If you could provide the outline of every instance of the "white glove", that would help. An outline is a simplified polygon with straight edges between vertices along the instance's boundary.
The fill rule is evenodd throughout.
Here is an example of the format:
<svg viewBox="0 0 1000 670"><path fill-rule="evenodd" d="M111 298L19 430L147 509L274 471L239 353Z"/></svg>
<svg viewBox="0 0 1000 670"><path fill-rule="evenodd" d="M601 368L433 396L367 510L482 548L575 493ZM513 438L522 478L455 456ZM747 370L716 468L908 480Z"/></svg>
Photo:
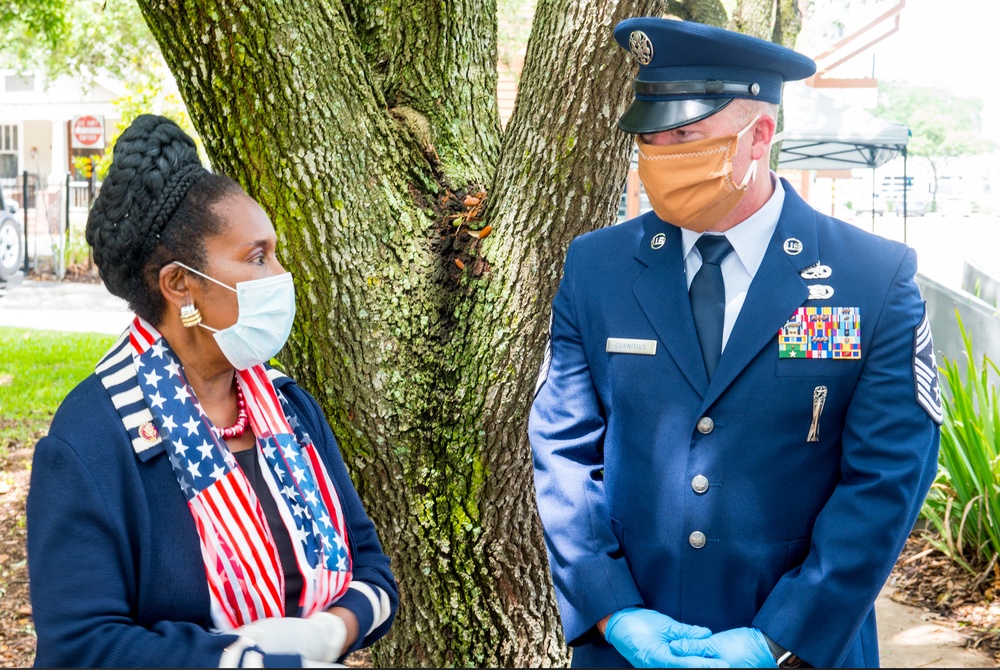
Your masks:
<svg viewBox="0 0 1000 670"><path fill-rule="evenodd" d="M267 654L299 654L306 660L331 663L342 655L347 633L345 623L340 617L328 612L317 612L307 618L279 617L258 620L236 629L233 633L250 639Z"/></svg>

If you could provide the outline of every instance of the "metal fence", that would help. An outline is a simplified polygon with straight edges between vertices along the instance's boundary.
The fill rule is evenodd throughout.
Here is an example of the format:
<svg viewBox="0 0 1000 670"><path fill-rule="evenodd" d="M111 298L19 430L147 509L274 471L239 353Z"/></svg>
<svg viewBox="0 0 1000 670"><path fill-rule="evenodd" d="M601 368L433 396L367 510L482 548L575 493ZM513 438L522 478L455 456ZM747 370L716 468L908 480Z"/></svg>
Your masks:
<svg viewBox="0 0 1000 670"><path fill-rule="evenodd" d="M89 264L84 237L87 215L100 185L92 181L73 181L68 173L59 178L45 177L24 172L19 177L0 179L0 188L7 203L16 203L18 211L15 216L24 228L26 253L24 270L26 275L33 271L37 274L54 274L59 280L65 276L68 264Z"/></svg>
<svg viewBox="0 0 1000 670"><path fill-rule="evenodd" d="M975 295L964 287L958 290L949 288L938 282L918 273L917 282L925 299L939 365L943 356L957 362L964 377L967 357L965 345L956 316L961 318L963 326L972 339L972 355L978 365L984 355L994 362L1000 362L1000 315L996 306ZM979 270L966 265L964 282L979 280L980 285L988 281L996 282L996 278L990 278ZM988 368L986 373L994 388L1000 388L1000 379L994 369Z"/></svg>

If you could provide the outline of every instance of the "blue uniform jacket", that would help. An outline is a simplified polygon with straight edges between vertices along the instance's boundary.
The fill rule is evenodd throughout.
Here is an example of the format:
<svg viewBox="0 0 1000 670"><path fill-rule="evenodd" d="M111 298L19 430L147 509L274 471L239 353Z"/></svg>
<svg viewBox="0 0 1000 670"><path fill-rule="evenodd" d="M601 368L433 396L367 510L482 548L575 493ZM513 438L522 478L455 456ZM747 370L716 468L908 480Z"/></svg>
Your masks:
<svg viewBox="0 0 1000 670"><path fill-rule="evenodd" d="M108 393L96 376L91 375L69 394L55 416L49 434L36 445L27 508L29 572L37 642L36 666L130 667L218 667L223 650L237 639L237 635L212 633L209 593L197 531L183 494L161 444L138 458ZM397 588L377 536L350 479L332 433L316 401L286 376L274 381L312 437L338 492L345 517L353 563L353 580L378 588L390 599L392 615L365 636L374 622L374 606L362 591L350 588L337 603L356 613L362 638L351 650L372 644L389 630L398 604ZM299 656L265 655L267 666L299 665Z"/></svg>
<svg viewBox="0 0 1000 670"><path fill-rule="evenodd" d="M594 623L622 607L643 606L715 632L752 625L814 666L877 666L879 658L873 605L914 523L936 471L939 427L915 400L915 332L925 312L914 278L917 258L910 248L872 235L812 210L786 183L784 209L710 384L707 378L689 303L679 230L652 214L581 236L569 247L562 281L552 306L551 363L543 372L529 421L538 502L566 638L574 649L574 666L628 665L596 631ZM779 359L778 333L799 307L852 307L860 309L861 359ZM656 341L655 356L606 352L608 337ZM816 386L829 389L816 442L808 442ZM829 278L804 280L802 271L818 262L832 269ZM809 300L809 285L832 286L831 298ZM799 240L799 254L786 253L785 240Z"/></svg>

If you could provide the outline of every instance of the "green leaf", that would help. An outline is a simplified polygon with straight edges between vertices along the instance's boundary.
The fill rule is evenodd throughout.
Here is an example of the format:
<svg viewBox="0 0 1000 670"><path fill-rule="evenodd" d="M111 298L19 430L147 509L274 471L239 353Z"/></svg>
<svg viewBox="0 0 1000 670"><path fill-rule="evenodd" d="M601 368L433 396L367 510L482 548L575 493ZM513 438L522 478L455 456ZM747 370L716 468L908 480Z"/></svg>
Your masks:
<svg viewBox="0 0 1000 670"><path fill-rule="evenodd" d="M997 392L990 381L988 369L1000 374L994 362L984 355L978 366L973 353L972 339L956 310L956 316L965 347L966 366L964 378L956 361L945 359L940 372L945 384L947 399L942 426L938 476L922 508L922 515L936 531L936 539L928 538L935 546L968 571L977 573L1000 552L1000 447L997 430L1000 425L1000 409Z"/></svg>

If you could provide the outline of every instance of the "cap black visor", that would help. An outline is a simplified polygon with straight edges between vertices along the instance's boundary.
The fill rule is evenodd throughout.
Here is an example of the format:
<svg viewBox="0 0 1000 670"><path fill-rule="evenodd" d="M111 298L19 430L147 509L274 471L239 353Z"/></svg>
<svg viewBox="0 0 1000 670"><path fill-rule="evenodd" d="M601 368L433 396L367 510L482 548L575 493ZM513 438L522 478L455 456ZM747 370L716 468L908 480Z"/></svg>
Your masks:
<svg viewBox="0 0 1000 670"><path fill-rule="evenodd" d="M699 121L714 114L732 102L733 98L722 98L720 99L695 99L660 101L650 101L635 99L618 121L619 128L627 133L640 134L656 133L674 129Z"/></svg>

